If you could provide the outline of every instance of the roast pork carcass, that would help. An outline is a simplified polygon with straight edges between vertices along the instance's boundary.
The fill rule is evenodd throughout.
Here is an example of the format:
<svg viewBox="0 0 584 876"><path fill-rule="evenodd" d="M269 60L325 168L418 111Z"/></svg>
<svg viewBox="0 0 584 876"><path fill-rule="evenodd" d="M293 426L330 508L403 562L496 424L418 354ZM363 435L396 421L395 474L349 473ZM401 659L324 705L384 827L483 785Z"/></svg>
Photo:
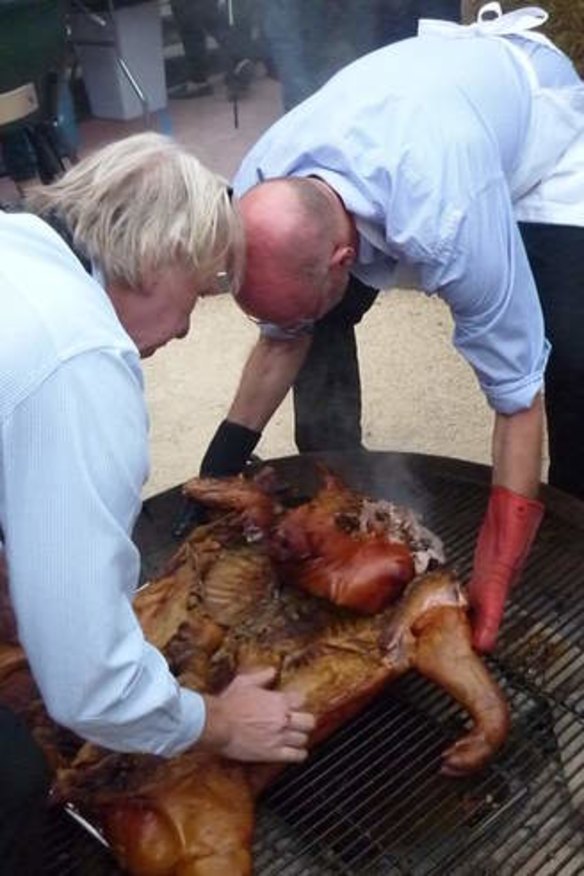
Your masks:
<svg viewBox="0 0 584 876"><path fill-rule="evenodd" d="M264 593L258 602L258 570L266 571L265 556L260 545L221 545L212 527L207 532L213 548L196 533L184 552L179 572L193 581L185 600L179 583L184 613L181 620L175 614L176 573L150 586L135 601L139 616L144 608L156 633L166 630L163 648L181 682L207 692L219 692L237 672L269 665L278 668L278 689L299 691L317 720L310 746L324 739L372 700L389 682L412 668L422 667L435 681L461 698L475 721L472 731L444 754L444 771L460 775L482 767L504 742L509 724L503 696L471 648L465 601L457 580L447 572L428 573L410 584L397 609L390 608L373 617L357 616L292 588L275 587L273 578L266 576ZM194 750L168 762L155 758L110 754L86 745L68 770L59 771L60 796L72 801L102 829L125 869L140 876L245 876L252 872L251 841L254 819L254 800L282 770L281 765L237 764ZM249 606L231 626L217 622L217 611L223 618L223 607L206 586L217 563L227 564L231 561L240 572L233 580L232 599ZM446 677L439 676L444 654L454 643L457 665L449 666ZM249 587L256 601L252 604L247 598ZM172 636L169 616L177 626ZM446 620L446 634L439 633Z"/></svg>
<svg viewBox="0 0 584 876"><path fill-rule="evenodd" d="M207 505L241 511L249 539L265 538L271 556L287 579L308 592L364 614L374 614L397 598L408 582L431 566L444 560L442 546L438 538L425 529L410 510L385 501L375 502L351 490L334 474L321 467L323 483L315 498L292 509L284 509L266 490L266 476L251 481L238 477L224 479L196 478L184 485L186 494Z"/></svg>
<svg viewBox="0 0 584 876"><path fill-rule="evenodd" d="M508 727L507 709L501 693L472 650L465 598L455 576L443 570L425 574L411 582L397 605L372 616L361 616L290 586L280 577L266 540L247 541L241 514L236 512L195 530L169 564L168 573L142 590L135 599L135 608L147 638L162 650L180 683L203 692L219 693L238 671L268 666L276 667L278 689L300 691L317 720L310 746L322 740L364 707L389 682L410 669L417 669L452 693L467 708L475 724L471 732L444 752L444 770L457 774L481 768L503 743ZM62 734L45 716L17 648L6 648L0 664L0 698L24 711L56 769L55 798L71 802L104 832L122 866L134 876L246 876L252 872L251 846L255 799L283 768L279 765L237 764L195 749L172 759L111 753Z"/></svg>

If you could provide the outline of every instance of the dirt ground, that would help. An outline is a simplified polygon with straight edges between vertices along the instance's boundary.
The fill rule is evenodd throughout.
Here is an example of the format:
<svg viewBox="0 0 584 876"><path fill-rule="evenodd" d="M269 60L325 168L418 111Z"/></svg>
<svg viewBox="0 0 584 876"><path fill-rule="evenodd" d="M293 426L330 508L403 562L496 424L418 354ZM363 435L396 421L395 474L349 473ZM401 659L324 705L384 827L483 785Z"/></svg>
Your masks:
<svg viewBox="0 0 584 876"><path fill-rule="evenodd" d="M382 295L357 330L363 387L364 443L372 450L388 449L451 456L482 462L489 461L491 415L476 384L474 375L453 349L450 341L451 319L442 302L411 291L396 291ZM152 495L195 474L201 458L216 427L229 406L243 362L256 337L256 330L226 297L200 301L194 316L191 332L183 342L171 344L145 364L147 394L151 413L152 471L146 494ZM257 452L264 458L294 454L291 406L287 398L265 431Z"/></svg>

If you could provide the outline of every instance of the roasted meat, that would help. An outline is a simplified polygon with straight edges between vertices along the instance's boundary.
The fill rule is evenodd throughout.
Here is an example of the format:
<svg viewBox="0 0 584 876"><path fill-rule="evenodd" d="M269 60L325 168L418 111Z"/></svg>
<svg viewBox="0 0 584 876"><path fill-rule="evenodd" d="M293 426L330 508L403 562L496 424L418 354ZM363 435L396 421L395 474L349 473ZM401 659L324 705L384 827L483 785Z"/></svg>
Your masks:
<svg viewBox="0 0 584 876"><path fill-rule="evenodd" d="M421 674L444 689L468 711L473 720L472 730L457 741L443 753L443 773L454 776L466 774L482 767L503 744L508 732L508 717L506 705L501 692L472 647L472 632L467 613L467 600L456 578L447 572L434 572L416 580L409 588L384 627L381 639L384 661L390 668L402 664L404 657Z"/></svg>
<svg viewBox="0 0 584 876"><path fill-rule="evenodd" d="M163 650L177 662L181 680L207 692L220 690L237 671L269 665L278 668L278 689L300 691L318 720L310 745L323 740L371 701L389 682L412 668L422 671L462 700L476 723L472 731L444 753L444 771L459 775L482 767L504 741L508 725L507 708L502 695L471 647L465 600L457 580L447 572L433 572L420 577L409 586L398 607L371 617L356 616L290 588L273 593L273 582L267 579L263 599L232 627L219 626L207 610L202 582L193 577L192 604ZM225 873L241 876L251 873L250 840L253 827L253 800L281 772L281 765L237 765L195 750L167 763L156 758L110 754L86 745L68 770L59 771L60 796L75 802L92 820L100 824L120 860L129 872L146 876L203 876ZM153 584L161 614L159 626L151 612L153 594L146 591L137 599L138 614L147 603L149 622L164 629L172 610L172 576ZM257 593L257 569L252 572L249 554L238 585L245 593L247 584ZM198 549L193 544L183 552L184 563L191 568ZM454 644L456 665L450 665L442 652ZM226 563L230 548L218 548L218 562ZM261 547L255 546L258 568L265 567ZM445 635L440 631L444 620L448 621ZM233 561L239 566L238 548Z"/></svg>
<svg viewBox="0 0 584 876"><path fill-rule="evenodd" d="M293 509L284 510L265 488L266 479L255 481L241 478L217 479L201 478L190 481L184 488L187 495L211 506L237 510L244 514L249 537L265 539L271 556L288 580L308 592L364 614L373 614L395 600L409 581L428 568L431 563L443 560L442 548L438 539L422 526L409 509L404 509L387 502L374 502L349 489L338 477L322 468L323 485L314 498Z"/></svg>
<svg viewBox="0 0 584 876"><path fill-rule="evenodd" d="M507 706L498 688L471 647L466 601L455 576L443 569L419 576L409 584L398 603L372 616L360 615L290 585L274 557L273 542L264 538L248 541L250 519L247 506L195 530L171 560L166 574L138 593L134 606L147 638L162 650L179 682L203 692L219 693L239 671L269 666L276 668L278 689L300 691L317 720L310 744L314 746L363 708L388 683L411 668L421 672L451 693L471 713L473 729L444 753L444 771L458 775L482 767L504 742L508 725ZM255 799L282 770L281 765L235 763L195 749L173 759L112 753L84 743L52 725L42 708L19 648L7 646L0 654L0 699L26 716L56 769L54 799L71 802L104 832L123 868L137 876L247 876L252 872L251 846ZM356 510L344 507L342 513L363 513L358 503ZM272 505L273 519L286 513Z"/></svg>

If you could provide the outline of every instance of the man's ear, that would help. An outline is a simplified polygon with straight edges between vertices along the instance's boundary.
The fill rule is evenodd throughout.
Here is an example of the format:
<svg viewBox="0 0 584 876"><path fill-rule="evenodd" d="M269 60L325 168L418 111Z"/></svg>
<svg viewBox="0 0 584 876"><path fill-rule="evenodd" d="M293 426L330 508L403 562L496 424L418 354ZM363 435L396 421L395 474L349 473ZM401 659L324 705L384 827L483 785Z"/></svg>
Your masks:
<svg viewBox="0 0 584 876"><path fill-rule="evenodd" d="M354 263L356 256L355 250L352 246L344 245L340 245L335 248L331 258L330 265L331 269L337 267L344 268L349 268Z"/></svg>

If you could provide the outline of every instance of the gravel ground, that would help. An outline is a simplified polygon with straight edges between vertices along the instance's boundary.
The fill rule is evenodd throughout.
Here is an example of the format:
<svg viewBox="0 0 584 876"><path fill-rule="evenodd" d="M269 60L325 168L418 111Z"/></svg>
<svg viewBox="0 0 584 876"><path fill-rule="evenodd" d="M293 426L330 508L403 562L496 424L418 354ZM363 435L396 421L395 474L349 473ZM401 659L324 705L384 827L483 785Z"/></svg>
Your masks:
<svg viewBox="0 0 584 876"><path fill-rule="evenodd" d="M451 346L451 317L442 302L408 290L382 295L358 329L364 408L364 442L371 450L391 449L458 457L479 462L489 462L491 415L469 368ZM224 416L237 385L241 368L257 332L227 297L203 300L197 307L189 336L182 343L172 343L145 364L147 394L151 412L152 472L146 493L150 495L183 481L195 474L205 449L220 419ZM291 407L287 398L265 431L257 452L264 458L294 454Z"/></svg>

